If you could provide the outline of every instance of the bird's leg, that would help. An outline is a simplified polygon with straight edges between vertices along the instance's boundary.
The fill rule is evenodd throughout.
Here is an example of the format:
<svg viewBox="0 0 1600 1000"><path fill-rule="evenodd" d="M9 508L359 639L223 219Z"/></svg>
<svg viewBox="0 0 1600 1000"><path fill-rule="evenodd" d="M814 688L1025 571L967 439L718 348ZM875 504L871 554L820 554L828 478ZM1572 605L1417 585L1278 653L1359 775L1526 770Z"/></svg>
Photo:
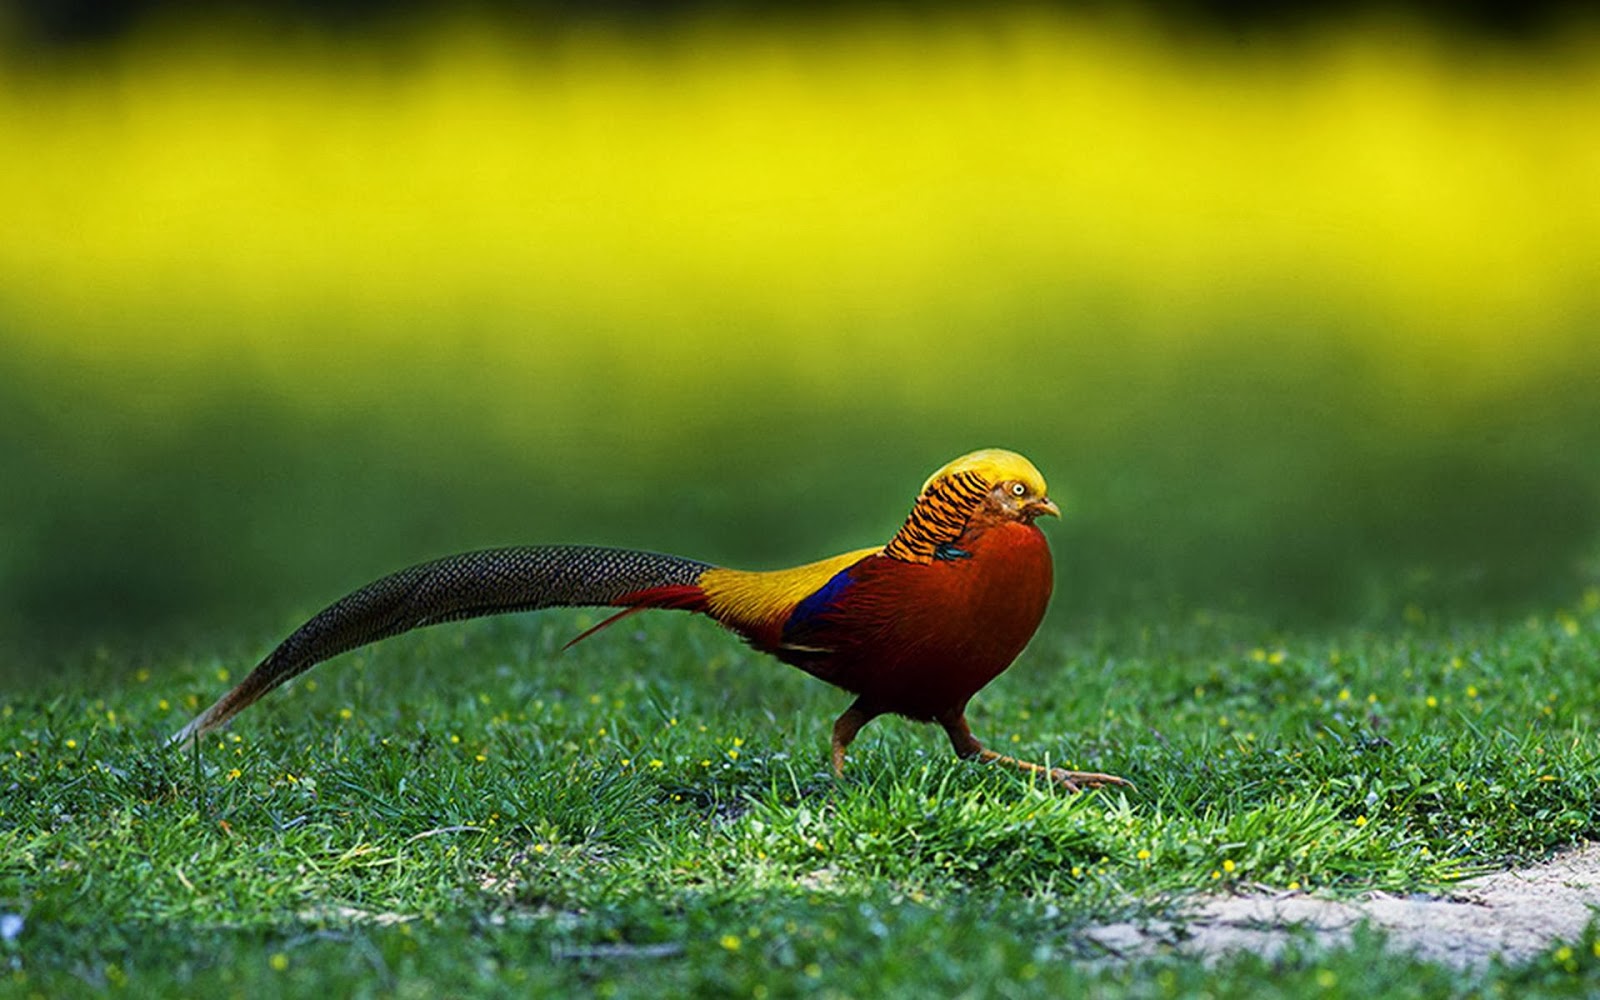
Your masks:
<svg viewBox="0 0 1600 1000"><path fill-rule="evenodd" d="M836 721L833 728L832 743L832 765L835 776L842 779L846 749L855 738L861 728L878 716L878 711L865 707L862 700L858 698Z"/></svg>
<svg viewBox="0 0 1600 1000"><path fill-rule="evenodd" d="M1086 787L1098 787L1104 785L1116 785L1132 787L1132 783L1118 776L1093 772L1070 771L1060 768L1050 768L1004 755L984 747L972 734L962 708L937 719L945 730L958 756L964 759L975 758L982 761L1000 763L1018 768L1026 772L1039 774L1059 783L1074 793Z"/></svg>

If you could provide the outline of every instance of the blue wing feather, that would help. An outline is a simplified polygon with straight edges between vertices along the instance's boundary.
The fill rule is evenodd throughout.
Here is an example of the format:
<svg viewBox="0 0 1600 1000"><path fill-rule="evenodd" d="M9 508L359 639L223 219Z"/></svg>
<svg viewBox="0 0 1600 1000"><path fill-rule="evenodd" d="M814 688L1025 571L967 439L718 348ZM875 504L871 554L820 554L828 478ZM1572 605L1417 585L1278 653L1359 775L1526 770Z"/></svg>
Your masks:
<svg viewBox="0 0 1600 1000"><path fill-rule="evenodd" d="M850 590L855 581L851 571L856 567L852 566L838 572L819 589L796 605L784 624L782 635L786 644L803 634L818 618L834 610Z"/></svg>

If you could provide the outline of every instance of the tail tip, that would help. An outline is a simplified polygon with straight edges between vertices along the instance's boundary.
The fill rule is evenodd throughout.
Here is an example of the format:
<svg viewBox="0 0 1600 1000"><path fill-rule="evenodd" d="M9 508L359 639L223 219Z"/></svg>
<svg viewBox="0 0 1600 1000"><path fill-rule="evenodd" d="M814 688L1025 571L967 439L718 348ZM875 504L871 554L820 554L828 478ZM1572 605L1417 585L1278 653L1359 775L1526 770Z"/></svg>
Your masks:
<svg viewBox="0 0 1600 1000"><path fill-rule="evenodd" d="M204 731L204 714L192 720L181 729L169 737L165 742L165 747L187 747L193 744L197 744Z"/></svg>

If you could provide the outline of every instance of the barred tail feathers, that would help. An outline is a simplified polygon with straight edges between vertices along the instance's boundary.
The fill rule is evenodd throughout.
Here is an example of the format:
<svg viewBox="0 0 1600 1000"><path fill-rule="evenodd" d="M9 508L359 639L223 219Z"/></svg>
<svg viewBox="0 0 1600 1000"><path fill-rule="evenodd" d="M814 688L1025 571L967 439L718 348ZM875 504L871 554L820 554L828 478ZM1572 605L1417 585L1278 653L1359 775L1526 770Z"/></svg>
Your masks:
<svg viewBox="0 0 1600 1000"><path fill-rule="evenodd" d="M509 547L461 554L414 566L372 582L327 607L286 638L246 678L172 737L170 743L187 743L219 727L274 688L333 656L416 628L479 616L566 606L628 606L629 612L651 606L694 608L690 595L698 593L697 580L711 565L679 557L639 551L587 546Z"/></svg>

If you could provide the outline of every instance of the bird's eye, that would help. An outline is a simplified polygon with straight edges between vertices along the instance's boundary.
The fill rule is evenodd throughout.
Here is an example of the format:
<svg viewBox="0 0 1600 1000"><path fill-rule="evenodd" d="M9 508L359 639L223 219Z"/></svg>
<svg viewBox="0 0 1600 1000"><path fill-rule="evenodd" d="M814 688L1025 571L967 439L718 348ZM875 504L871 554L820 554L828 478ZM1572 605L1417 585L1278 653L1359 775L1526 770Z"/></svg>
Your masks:
<svg viewBox="0 0 1600 1000"><path fill-rule="evenodd" d="M1021 482L1013 484L1011 491L1014 496L1020 497L1024 496L1026 492L1026 487Z"/></svg>

